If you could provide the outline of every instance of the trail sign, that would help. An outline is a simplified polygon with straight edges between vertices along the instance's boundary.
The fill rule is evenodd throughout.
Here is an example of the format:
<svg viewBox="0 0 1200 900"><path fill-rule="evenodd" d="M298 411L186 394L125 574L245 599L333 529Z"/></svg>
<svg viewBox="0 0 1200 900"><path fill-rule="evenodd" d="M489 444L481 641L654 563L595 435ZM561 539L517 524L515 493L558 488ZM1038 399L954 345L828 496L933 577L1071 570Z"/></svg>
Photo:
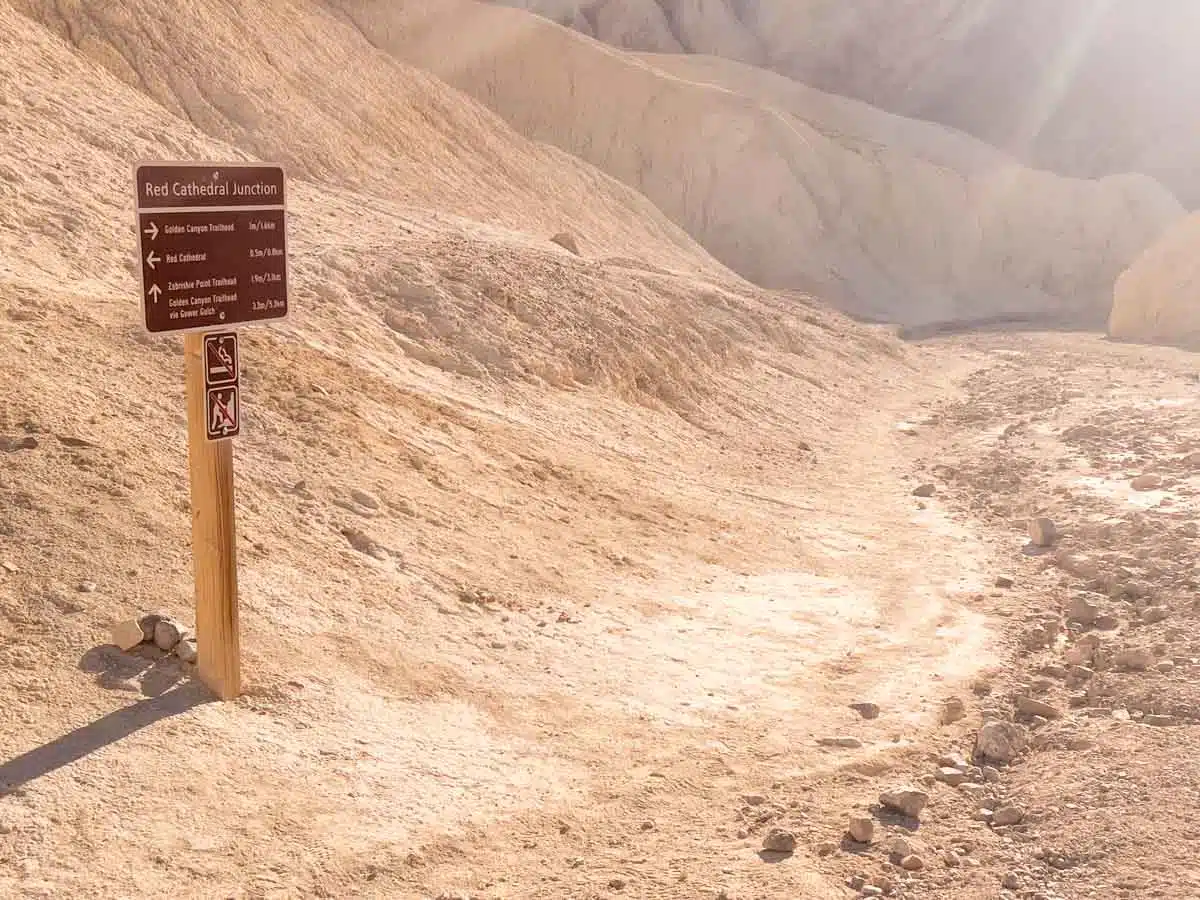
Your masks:
<svg viewBox="0 0 1200 900"><path fill-rule="evenodd" d="M285 174L279 165L208 163L145 163L133 167L143 324L150 333L186 332L184 338L198 663L200 677L222 699L235 699L241 692L240 651L232 438L240 433L241 408L238 337L233 326L284 319L288 314L288 277Z"/></svg>
<svg viewBox="0 0 1200 900"><path fill-rule="evenodd" d="M288 311L288 270L286 228L286 188L284 170L278 165L209 163L156 163L136 165L134 174L144 326L151 333L197 331L286 318Z"/></svg>

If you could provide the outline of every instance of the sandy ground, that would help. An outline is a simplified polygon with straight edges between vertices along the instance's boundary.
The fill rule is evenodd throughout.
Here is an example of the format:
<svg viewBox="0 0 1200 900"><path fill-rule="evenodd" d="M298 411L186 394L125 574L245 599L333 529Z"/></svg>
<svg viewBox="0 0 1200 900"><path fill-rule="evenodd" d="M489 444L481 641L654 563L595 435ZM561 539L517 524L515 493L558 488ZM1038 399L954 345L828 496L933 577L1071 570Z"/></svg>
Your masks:
<svg viewBox="0 0 1200 900"><path fill-rule="evenodd" d="M441 566L463 572L457 595L436 588L415 547L380 561L352 549L321 555L303 525L343 508L315 485L278 487L269 508L255 460L266 442L246 441L240 498L249 691L237 703L210 703L171 659L134 658L106 647L96 612L163 607L186 616L186 513L161 503L157 521L115 523L62 488L117 482L126 444L63 430L51 417L7 417L4 436L39 443L4 456L4 578L0 583L3 713L0 884L12 896L717 897L853 897L846 878L892 873L900 897L1175 896L1189 883L1192 831L1162 808L1185 810L1197 783L1185 760L1194 700L1190 680L1195 478L1180 459L1197 448L1196 386L1186 354L1122 347L1075 335L946 339L920 349L916 366L810 451L758 441L757 454L714 441L673 459L634 413L626 417L622 450L577 448L598 438L579 409L563 409L556 445L527 448L535 493L509 495L512 524L484 529L439 509L467 538ZM850 845L822 858L814 847L841 838L847 812L870 809L879 791L935 772L938 753L969 750L981 713L1012 716L1011 697L1036 689L1067 715L1036 730L1033 755L1005 773L1000 788L1029 811L1026 823L1004 830L971 820L975 803L937 784L917 835L929 866L903 878L881 847L896 825L879 824L874 848ZM1108 598L1120 623L1104 645L1144 644L1173 666L1135 675L1097 667L1080 701L1039 671L1078 641L1064 630L1053 647L1028 651L1028 620L1058 614L1078 589L1080 555L1116 584L1146 583L1132 605ZM556 590L541 592L487 562L505 548L525 565L563 572ZM1065 533L1052 553L1025 555L1024 521L1033 513L1052 515ZM758 853L768 827L786 827L800 839L796 854L777 860ZM533 534L539 517L519 510L537 495L563 512L558 536ZM939 701L954 694L968 700L968 718L939 729ZM1126 479L1152 469L1169 478L1161 492L1129 492ZM603 514L597 496L628 491L627 515ZM371 528L417 512L388 497ZM946 867L936 853L964 844L977 864ZM502 408L467 414L483 443ZM1152 602L1170 610L1165 621L1144 625L1136 608ZM881 717L864 721L849 703L878 702ZM822 737L858 738L859 748L821 747ZM1001 894L1001 879L1014 872L1024 893ZM909 495L926 479L939 488L927 501ZM1013 576L1015 588L993 589L997 573ZM1167 727L1142 724L1156 713L1173 717Z"/></svg>

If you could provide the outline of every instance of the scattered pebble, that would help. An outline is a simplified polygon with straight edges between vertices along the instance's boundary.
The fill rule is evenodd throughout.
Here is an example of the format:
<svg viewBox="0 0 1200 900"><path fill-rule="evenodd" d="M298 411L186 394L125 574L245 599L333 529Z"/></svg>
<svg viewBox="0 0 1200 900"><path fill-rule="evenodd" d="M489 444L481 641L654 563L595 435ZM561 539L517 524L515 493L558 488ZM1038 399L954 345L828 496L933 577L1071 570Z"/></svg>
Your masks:
<svg viewBox="0 0 1200 900"><path fill-rule="evenodd" d="M1144 671L1155 665L1157 661L1153 653L1145 648L1127 648L1116 653L1113 658L1113 664L1118 668L1136 671Z"/></svg>
<svg viewBox="0 0 1200 900"><path fill-rule="evenodd" d="M996 577L994 584L995 588L1006 589L1014 586L1014 580L1010 577L1001 575Z"/></svg>
<svg viewBox="0 0 1200 900"><path fill-rule="evenodd" d="M1020 824L1024 820L1025 814L1021 808L1015 805L1005 805L994 811L991 823L995 826L1008 826Z"/></svg>
<svg viewBox="0 0 1200 900"><path fill-rule="evenodd" d="M957 787L968 780L965 772L955 768L947 767L943 767L938 770L936 777L937 780L953 787Z"/></svg>
<svg viewBox="0 0 1200 900"><path fill-rule="evenodd" d="M879 798L880 805L886 809L899 812L911 818L918 818L921 812L929 802L929 793L913 787L905 786L881 794Z"/></svg>
<svg viewBox="0 0 1200 900"><path fill-rule="evenodd" d="M1051 519L1044 517L1040 517L1030 520L1028 531L1029 537L1034 546L1041 547L1048 547L1054 544L1057 537L1057 532L1055 524Z"/></svg>
<svg viewBox="0 0 1200 900"><path fill-rule="evenodd" d="M116 625L112 632L112 643L122 650L127 652L142 643L145 638L143 630L138 620L127 620Z"/></svg>
<svg viewBox="0 0 1200 900"><path fill-rule="evenodd" d="M154 644L164 651L170 651L178 644L183 635L182 630L174 621L168 618L162 618L156 624L154 630Z"/></svg>
<svg viewBox="0 0 1200 900"><path fill-rule="evenodd" d="M916 854L912 854L903 858L900 864L903 869L907 871L922 871L925 867L925 863L923 858Z"/></svg>
<svg viewBox="0 0 1200 900"><path fill-rule="evenodd" d="M864 844L869 844L873 841L875 822L871 817L860 815L852 815L849 820L848 831L849 836L856 842Z"/></svg>
<svg viewBox="0 0 1200 900"><path fill-rule="evenodd" d="M181 661L185 663L195 663L198 657L198 650L196 640L190 637L185 637L178 642L174 648L174 652Z"/></svg>
<svg viewBox="0 0 1200 900"><path fill-rule="evenodd" d="M1061 718L1063 714L1061 710L1052 705L1028 696L1022 695L1017 697L1016 704L1018 711L1023 714L1035 717L1039 716L1048 720Z"/></svg>
<svg viewBox="0 0 1200 900"><path fill-rule="evenodd" d="M999 770L991 766L983 766L981 773L985 782L992 784L999 783L1001 779L1001 774Z"/></svg>
<svg viewBox="0 0 1200 900"><path fill-rule="evenodd" d="M816 845L816 851L819 856L826 857L835 853L837 849L837 844L832 841L822 841Z"/></svg>
<svg viewBox="0 0 1200 900"><path fill-rule="evenodd" d="M790 831L779 828L772 828L764 838L762 846L765 851L779 853L792 853L797 845L796 836Z"/></svg>
<svg viewBox="0 0 1200 900"><path fill-rule="evenodd" d="M936 492L936 486L927 482L926 484L921 484L912 491L912 495L921 498L929 498L934 496Z"/></svg>
<svg viewBox="0 0 1200 900"><path fill-rule="evenodd" d="M1164 606L1151 606L1142 611L1141 617L1142 621L1147 624L1154 624L1163 621L1169 617L1170 613L1169 609Z"/></svg>
<svg viewBox="0 0 1200 900"><path fill-rule="evenodd" d="M850 705L850 708L858 712L863 719L872 720L878 718L880 714L880 708L877 704L870 702L857 702Z"/></svg>
<svg viewBox="0 0 1200 900"><path fill-rule="evenodd" d="M1162 479L1160 475L1147 473L1137 476L1131 480L1130 485L1133 490L1141 492L1155 490L1161 487Z"/></svg>
<svg viewBox="0 0 1200 900"><path fill-rule="evenodd" d="M835 737L820 738L817 742L820 746L826 747L852 749L858 749L863 746L862 741L856 738L843 736Z"/></svg>
<svg viewBox="0 0 1200 900"><path fill-rule="evenodd" d="M977 733L976 744L976 753L984 759L1005 764L1012 762L1028 748L1028 732L1022 725L1004 721L991 721L984 724Z"/></svg>
<svg viewBox="0 0 1200 900"><path fill-rule="evenodd" d="M1101 614L1101 609L1084 594L1077 594L1070 602L1067 612L1068 620L1091 626Z"/></svg>
<svg viewBox="0 0 1200 900"><path fill-rule="evenodd" d="M950 725L966 717L966 707L964 701L960 698L956 697L952 697L944 700L941 706L940 714L939 718L942 725Z"/></svg>
<svg viewBox="0 0 1200 900"><path fill-rule="evenodd" d="M94 593L97 589L97 583L90 581L83 581L78 586L78 591L82 593Z"/></svg>

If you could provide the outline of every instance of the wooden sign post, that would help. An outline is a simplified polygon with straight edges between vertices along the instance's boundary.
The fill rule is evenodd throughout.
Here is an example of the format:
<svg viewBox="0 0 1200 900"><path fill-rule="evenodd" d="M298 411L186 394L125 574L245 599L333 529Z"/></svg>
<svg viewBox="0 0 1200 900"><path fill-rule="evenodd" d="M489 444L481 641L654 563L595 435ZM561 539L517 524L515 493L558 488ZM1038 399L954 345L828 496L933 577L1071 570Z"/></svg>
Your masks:
<svg viewBox="0 0 1200 900"><path fill-rule="evenodd" d="M234 326L281 319L288 315L285 178L280 166L209 163L155 163L134 167L144 326L153 334L184 332L197 649L200 678L222 699L233 699L241 693L241 670L232 438L241 433L240 351Z"/></svg>

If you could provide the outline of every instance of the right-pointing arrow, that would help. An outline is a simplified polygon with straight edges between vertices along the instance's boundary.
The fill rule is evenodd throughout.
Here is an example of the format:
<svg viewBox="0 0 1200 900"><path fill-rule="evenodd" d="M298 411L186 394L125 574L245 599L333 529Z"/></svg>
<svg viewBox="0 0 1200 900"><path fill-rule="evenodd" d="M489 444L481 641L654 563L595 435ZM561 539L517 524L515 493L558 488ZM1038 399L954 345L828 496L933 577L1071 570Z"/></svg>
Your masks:
<svg viewBox="0 0 1200 900"><path fill-rule="evenodd" d="M161 288L157 284L153 284L148 290L148 294L154 303L156 303L161 293Z"/></svg>
<svg viewBox="0 0 1200 900"><path fill-rule="evenodd" d="M153 241L157 238L159 231L155 222L151 222L149 228L144 229L144 233L150 236L151 241Z"/></svg>

